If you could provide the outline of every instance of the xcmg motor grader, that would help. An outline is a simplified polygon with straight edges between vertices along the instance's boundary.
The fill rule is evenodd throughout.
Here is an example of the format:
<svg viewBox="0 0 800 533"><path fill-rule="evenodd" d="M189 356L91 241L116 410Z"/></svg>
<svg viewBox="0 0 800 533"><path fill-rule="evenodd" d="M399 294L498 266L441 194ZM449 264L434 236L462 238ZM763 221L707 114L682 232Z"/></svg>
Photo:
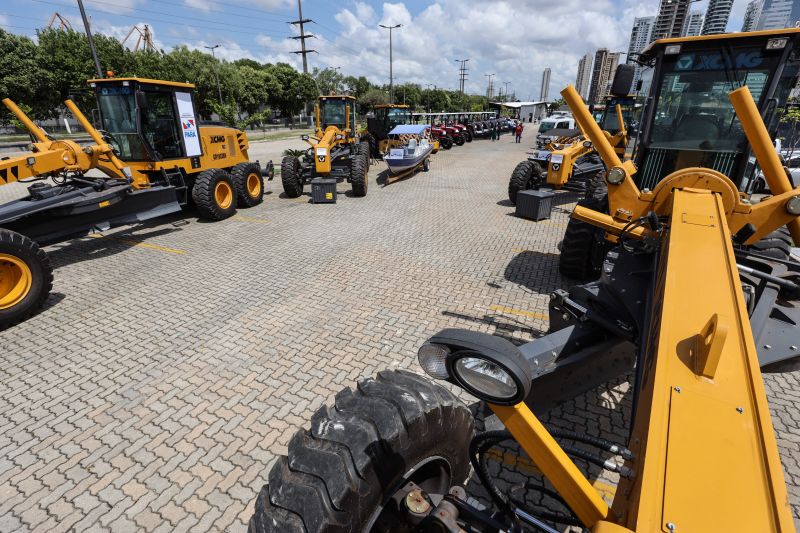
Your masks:
<svg viewBox="0 0 800 533"><path fill-rule="evenodd" d="M607 166L608 211L577 207L572 215L605 230L618 242L605 256L600 280L553 293L550 304L550 332L520 347L501 337L452 328L433 335L418 351L420 365L433 378L458 386L486 403L506 429L475 434L471 412L444 387L409 372L386 371L336 395L334 407L322 407L312 417L310 428L297 433L288 444L288 457L279 457L256 501L251 532L446 532L555 531L558 523L577 524L595 533L786 532L795 531L759 366L797 360L800 266L795 260L770 258L747 247L787 224L796 245L800 240L800 188L792 190L770 139L779 111L798 79L800 29L656 40L641 57L652 68L653 83L643 118L643 149L637 163L622 161L571 85L561 93ZM534 414L634 368L632 421L629 441L623 445L579 433L548 430ZM560 514L526 506L512 486L506 491L488 475L487 454L495 445L513 439L524 450L552 488L523 481L525 489L559 496L565 507ZM620 474L620 483L607 502L575 464L576 441L616 457L598 463ZM775 196L752 203L736 187L752 151ZM463 487L471 466L494 504L487 510L471 503Z"/></svg>
<svg viewBox="0 0 800 533"><path fill-rule="evenodd" d="M553 137L554 130L549 131L550 142L531 153L530 157L516 166L509 179L508 196L512 204L516 204L516 196L519 191L537 189L544 185L557 189L568 188L586 192L595 176L604 169L603 163L590 141L578 127L571 130L557 130L566 134L560 137ZM600 117L601 128L608 133L612 144L619 156L624 156L628 141L628 133L626 124L630 122L633 99L628 96L632 85L634 70L632 65L620 65L615 73L610 95L606 100L605 110Z"/></svg>
<svg viewBox="0 0 800 533"><path fill-rule="evenodd" d="M232 216L238 207L252 207L263 199L263 173L272 178L271 161L264 171L248 158L248 141L244 132L226 127L199 125L195 112L192 84L136 78L107 78L88 81L95 93L102 130L97 130L70 99L64 103L91 137L93 144L84 147L71 140L55 140L35 124L9 99L2 101L29 131L34 141L31 153L0 159L0 186L16 182L32 182L25 197L0 206L0 329L24 319L41 307L52 288L52 270L47 257L40 247L112 228L141 222L179 210L192 201L202 218L219 220ZM106 175L101 177L86 175L94 168Z"/></svg>
<svg viewBox="0 0 800 533"><path fill-rule="evenodd" d="M316 129L315 136L303 135L302 139L307 142L310 146L302 158L292 155L284 156L281 165L281 175L284 192L288 198L298 198L303 192L305 184L318 177L330 178L351 183L353 195L359 197L366 196L368 187L368 174L370 162L370 145L366 142L359 142L356 136L355 98L351 96L330 95L319 97L315 107Z"/></svg>

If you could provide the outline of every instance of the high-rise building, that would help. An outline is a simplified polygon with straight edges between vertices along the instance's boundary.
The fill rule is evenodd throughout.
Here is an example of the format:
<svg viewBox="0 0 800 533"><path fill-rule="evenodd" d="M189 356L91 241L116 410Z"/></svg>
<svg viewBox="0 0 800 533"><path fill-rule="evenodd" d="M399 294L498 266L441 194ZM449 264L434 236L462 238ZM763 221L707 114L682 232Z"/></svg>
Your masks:
<svg viewBox="0 0 800 533"><path fill-rule="evenodd" d="M800 0L765 0L756 27L757 30L775 29L780 28L794 27L800 20Z"/></svg>
<svg viewBox="0 0 800 533"><path fill-rule="evenodd" d="M674 37L680 37L683 29L684 23L688 13L690 0L661 0L652 35L652 40Z"/></svg>
<svg viewBox="0 0 800 533"><path fill-rule="evenodd" d="M733 0L709 0L702 31L702 35L720 34L725 33L733 2Z"/></svg>
<svg viewBox="0 0 800 533"><path fill-rule="evenodd" d="M634 21L628 48L627 57L627 63L634 65L635 70L633 84L634 90L641 76L642 67L634 61L641 52L652 40L651 38L655 20L655 17L645 17L635 18Z"/></svg>
<svg viewBox="0 0 800 533"><path fill-rule="evenodd" d="M576 89L584 100L588 100L590 84L592 75L592 55L588 52L579 60L578 71L576 81Z"/></svg>
<svg viewBox="0 0 800 533"><path fill-rule="evenodd" d="M683 36L700 36L703 26L703 22L704 18L702 12L693 11L690 12L685 21L683 30L682 32Z"/></svg>
<svg viewBox="0 0 800 533"><path fill-rule="evenodd" d="M619 61L620 53L614 53L610 52L605 48L601 48L596 51L593 69L591 86L588 100L591 104L599 102L608 95L611 83Z"/></svg>
<svg viewBox="0 0 800 533"><path fill-rule="evenodd" d="M763 5L763 0L753 0L748 3L743 19L742 32L755 31Z"/></svg>
<svg viewBox="0 0 800 533"><path fill-rule="evenodd" d="M551 72L551 70L549 67L544 69L542 77L542 81L540 95L540 101L548 101Z"/></svg>

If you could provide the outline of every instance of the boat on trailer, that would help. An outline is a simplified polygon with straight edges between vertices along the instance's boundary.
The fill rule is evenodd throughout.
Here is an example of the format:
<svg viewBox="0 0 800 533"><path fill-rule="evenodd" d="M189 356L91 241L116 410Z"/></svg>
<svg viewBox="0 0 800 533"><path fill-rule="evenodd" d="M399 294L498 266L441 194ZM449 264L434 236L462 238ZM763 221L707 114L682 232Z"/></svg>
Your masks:
<svg viewBox="0 0 800 533"><path fill-rule="evenodd" d="M409 174L421 167L426 171L428 168L430 155L436 149L436 142L430 139L430 125L398 125L389 132L389 150L384 156L384 160L387 164L390 172L396 178Z"/></svg>

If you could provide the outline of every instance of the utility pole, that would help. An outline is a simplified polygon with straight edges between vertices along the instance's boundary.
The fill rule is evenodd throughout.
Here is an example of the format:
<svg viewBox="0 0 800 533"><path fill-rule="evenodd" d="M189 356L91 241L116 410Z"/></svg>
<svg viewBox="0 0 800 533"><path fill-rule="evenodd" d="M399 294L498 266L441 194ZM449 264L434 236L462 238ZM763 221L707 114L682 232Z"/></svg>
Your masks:
<svg viewBox="0 0 800 533"><path fill-rule="evenodd" d="M399 24L392 26L388 26L380 24L379 26L385 29L389 29L390 45L390 104L394 104L393 93L393 55L392 30L399 28L403 25Z"/></svg>
<svg viewBox="0 0 800 533"><path fill-rule="evenodd" d="M467 74L468 70L465 63L469 61L469 59L455 59L456 62L460 63L459 72L459 90L463 99L465 88L465 82L467 78Z"/></svg>
<svg viewBox="0 0 800 533"><path fill-rule="evenodd" d="M492 79L494 75L495 77L495 73L491 73L493 74L485 74L484 76L488 78L488 82L487 97L490 101L493 96L493 86Z"/></svg>
<svg viewBox="0 0 800 533"><path fill-rule="evenodd" d="M82 0L77 0L77 1L82 18L91 51L97 72L98 78L103 78L104 76L97 53L94 41L92 35L89 22L86 14Z"/></svg>
<svg viewBox="0 0 800 533"><path fill-rule="evenodd" d="M221 105L223 102L220 82L218 69L215 65L215 75L218 87L219 101ZM211 50L212 56L215 60L215 49L221 46L220 44L216 44L212 46L204 46L204 48Z"/></svg>
<svg viewBox="0 0 800 533"><path fill-rule="evenodd" d="M508 99L509 91L508 92L508 87L511 82L505 81L506 82L501 82L505 85L505 89L506 99Z"/></svg>
<svg viewBox="0 0 800 533"><path fill-rule="evenodd" d="M301 50L292 52L296 54L302 54L303 64L303 72L308 74L307 54L316 52L316 50L307 50L305 41L310 38L314 38L317 36L310 34L305 34L304 27L305 24L313 22L311 19L304 19L302 13L302 6L301 4L302 0L298 0L298 11L299 15L298 20L289 23L293 25L299 25L300 35L291 37L294 39L299 39L301 43Z"/></svg>

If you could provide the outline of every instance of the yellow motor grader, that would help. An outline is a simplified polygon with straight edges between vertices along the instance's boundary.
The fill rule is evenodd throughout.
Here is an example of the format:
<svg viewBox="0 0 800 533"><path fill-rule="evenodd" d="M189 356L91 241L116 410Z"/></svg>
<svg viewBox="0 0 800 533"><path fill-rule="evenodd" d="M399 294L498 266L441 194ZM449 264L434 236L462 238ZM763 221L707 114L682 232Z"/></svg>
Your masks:
<svg viewBox="0 0 800 533"><path fill-rule="evenodd" d="M0 206L0 328L16 323L37 310L45 301L52 286L52 271L46 255L40 247L115 227L137 223L177 211L192 201L202 218L220 220L231 216L237 208L254 206L263 200L263 173L272 178L271 161L265 170L248 158L248 141L244 132L222 126L200 126L194 112L193 84L137 78L105 78L88 81L96 94L101 129L96 129L70 99L64 103L92 139L92 144L83 146L74 141L54 139L32 121L12 101L5 99L3 103L29 131L33 140L30 153L0 159L0 187L16 182L29 183L27 196ZM99 170L104 176L89 175L92 170Z"/></svg>
<svg viewBox="0 0 800 533"><path fill-rule="evenodd" d="M564 131L564 135L555 138L542 148L534 150L526 160L519 163L513 171L509 181L508 196L512 204L516 204L516 196L519 191L537 189L545 185L554 189L569 188L585 192L588 185L598 173L603 170L603 162L579 125L577 129ZM616 71L610 94L607 100L604 113L600 116L600 123L618 154L623 157L628 143L627 121L625 116L633 107L633 99L628 96L633 78L633 67L629 65L620 65Z"/></svg>
<svg viewBox="0 0 800 533"><path fill-rule="evenodd" d="M279 457L255 503L250 532L555 532L568 523L596 533L790 532L795 530L761 373L797 362L800 316L800 264L788 255L773 258L752 246L786 224L795 244L800 244L800 187L793 190L769 137L776 132L778 114L798 80L800 28L659 40L649 46L639 59L652 69L653 85L642 119L642 142L635 161L622 161L571 85L561 93L607 167L608 210L577 207L572 216L606 231L618 244L605 255L601 279L551 294L549 334L518 346L499 336L450 328L431 336L417 352L420 365L430 377L462 389L486 403L505 429L475 434L472 413L442 385L405 371L385 371L335 395L335 407L323 407L313 415L309 429L300 431L289 441L287 457ZM617 444L594 435L546 428L536 414L633 369L633 410L629 442ZM515 440L544 477L505 487L493 480L487 467L489 452L500 443ZM576 457L618 474L621 480L613 495L602 497L575 462ZM752 169L747 164L752 153L775 195L756 203L739 192ZM471 468L492 501L490 509L474 503L463 487ZM562 505L561 512L540 506L541 498L523 492L544 494Z"/></svg>
<svg viewBox="0 0 800 533"><path fill-rule="evenodd" d="M330 178L351 183L353 195L359 197L366 196L369 182L368 173L370 162L370 145L365 141L359 142L356 136L355 98L351 96L331 95L319 97L315 109L316 127L315 136L303 135L302 139L310 146L303 156L288 155L283 158L281 165L281 176L284 192L288 198L298 198L303 192L304 186L315 178Z"/></svg>

